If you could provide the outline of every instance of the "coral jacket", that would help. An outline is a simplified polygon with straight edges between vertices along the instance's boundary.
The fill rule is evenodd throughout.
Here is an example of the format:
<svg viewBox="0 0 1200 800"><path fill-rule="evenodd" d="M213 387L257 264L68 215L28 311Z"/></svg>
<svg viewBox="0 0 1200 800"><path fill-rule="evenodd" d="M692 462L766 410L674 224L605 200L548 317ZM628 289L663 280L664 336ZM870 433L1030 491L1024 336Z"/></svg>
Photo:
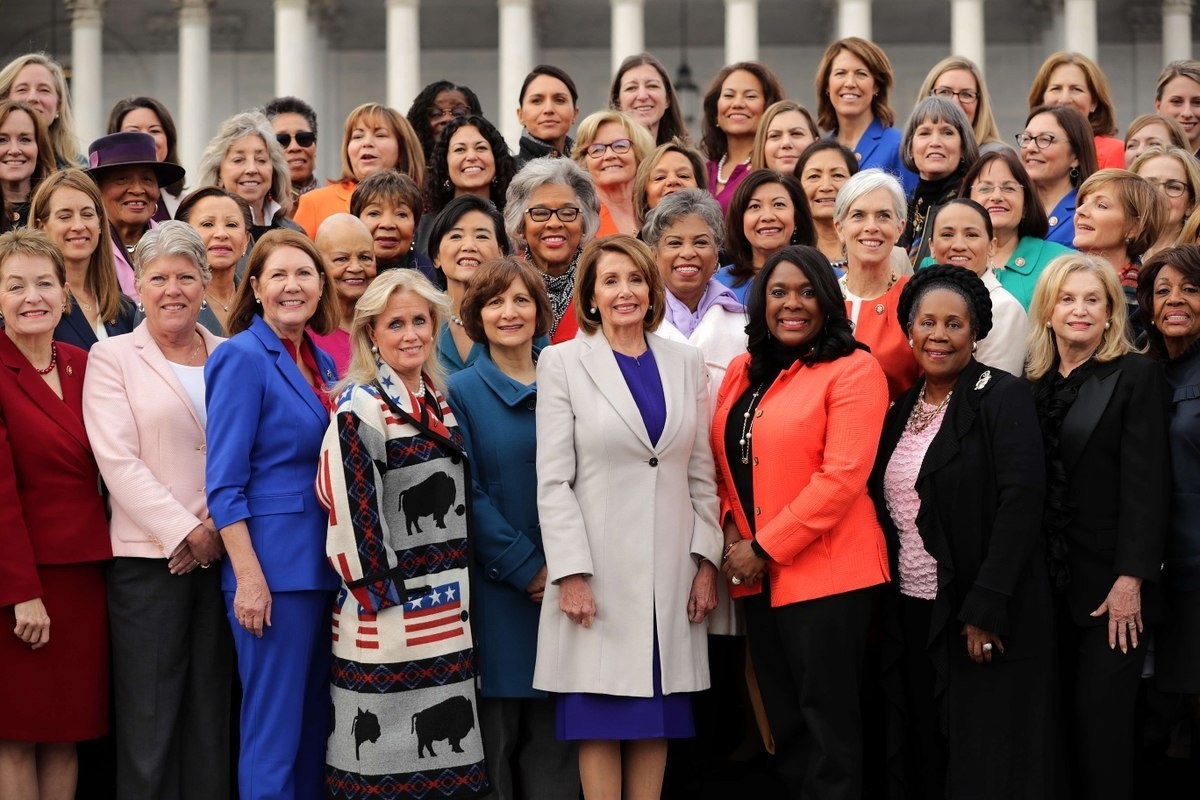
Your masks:
<svg viewBox="0 0 1200 800"><path fill-rule="evenodd" d="M772 606L814 599L885 583L890 579L885 541L866 487L873 464L888 403L888 384L878 361L866 351L858 350L835 361L806 366L798 362L783 372L763 394L754 414L752 433L753 502L757 540L770 556L769 573ZM731 362L719 393L711 434L723 520L731 515L743 539L751 539L751 529L733 483L725 444L726 424L741 424L741 419L729 421L731 408L750 386L748 353ZM730 591L737 597L759 592L758 586L735 586Z"/></svg>

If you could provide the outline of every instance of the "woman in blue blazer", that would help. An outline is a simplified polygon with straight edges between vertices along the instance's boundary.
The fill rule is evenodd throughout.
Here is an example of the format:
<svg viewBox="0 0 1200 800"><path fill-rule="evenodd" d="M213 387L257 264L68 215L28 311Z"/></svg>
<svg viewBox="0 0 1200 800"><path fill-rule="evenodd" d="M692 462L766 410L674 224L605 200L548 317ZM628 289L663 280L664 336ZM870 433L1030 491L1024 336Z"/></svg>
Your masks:
<svg viewBox="0 0 1200 800"><path fill-rule="evenodd" d="M555 738L554 702L545 692L532 687L541 601L547 573L537 508L535 404L535 361L553 316L540 274L525 261L507 258L486 263L473 274L460 304L463 324L480 353L473 363L450 377L448 397L469 455L475 489L472 500L474 559L472 579L474 632L479 646L481 674L479 720L489 775L498 800L515 798L514 785L527 797L578 797L579 783L574 744Z"/></svg>
<svg viewBox="0 0 1200 800"><path fill-rule="evenodd" d="M209 509L229 554L222 564L222 588L233 633L243 691L238 782L241 800L260 798L318 798L322 795L325 742L328 730L331 601L339 581L324 557L327 516L317 501L314 486L321 443L329 421L329 399L325 388L338 378L332 358L312 344L305 328L325 335L337 325L337 303L319 253L304 235L284 229L266 233L253 249L227 324L233 337L210 357L205 370L208 419L208 457L206 473Z"/></svg>
<svg viewBox="0 0 1200 800"><path fill-rule="evenodd" d="M848 37L834 42L827 48L818 67L816 82L819 127L829 132L829 137L848 147L855 153L861 169L879 167L896 177L902 183L906 196L911 196L918 182L918 175L906 167L901 157L902 132L893 127L895 114L889 103L888 95L894 83L892 68L886 54L874 43L858 37Z"/></svg>

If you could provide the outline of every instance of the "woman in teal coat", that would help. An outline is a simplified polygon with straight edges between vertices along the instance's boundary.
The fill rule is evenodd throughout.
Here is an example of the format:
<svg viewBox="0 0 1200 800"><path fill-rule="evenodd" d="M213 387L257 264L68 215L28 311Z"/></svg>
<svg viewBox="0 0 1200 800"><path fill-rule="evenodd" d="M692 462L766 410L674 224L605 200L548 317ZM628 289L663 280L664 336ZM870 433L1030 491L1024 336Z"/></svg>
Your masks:
<svg viewBox="0 0 1200 800"><path fill-rule="evenodd" d="M540 273L526 262L504 257L478 267L461 300L461 320L467 334L477 343L475 361L450 377L448 399L465 442L474 482L472 591L475 597L473 625L480 656L481 675L479 716L488 770L498 799L579 795L579 780L573 744L556 740L554 703L545 692L532 688L540 608L547 573L537 510L535 459L535 359L553 316Z"/></svg>

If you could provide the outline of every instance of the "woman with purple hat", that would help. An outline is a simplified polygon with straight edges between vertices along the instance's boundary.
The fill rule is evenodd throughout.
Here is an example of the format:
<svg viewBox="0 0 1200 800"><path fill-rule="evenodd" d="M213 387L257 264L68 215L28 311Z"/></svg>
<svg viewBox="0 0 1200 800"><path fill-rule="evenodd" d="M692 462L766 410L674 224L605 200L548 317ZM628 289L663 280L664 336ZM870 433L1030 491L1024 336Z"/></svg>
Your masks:
<svg viewBox="0 0 1200 800"><path fill-rule="evenodd" d="M117 275L123 294L137 298L130 255L144 233L157 225L152 220L160 198L160 187L183 179L184 169L176 164L157 161L155 141L151 135L134 130L101 136L89 146L87 171L99 186L111 228L112 248Z"/></svg>

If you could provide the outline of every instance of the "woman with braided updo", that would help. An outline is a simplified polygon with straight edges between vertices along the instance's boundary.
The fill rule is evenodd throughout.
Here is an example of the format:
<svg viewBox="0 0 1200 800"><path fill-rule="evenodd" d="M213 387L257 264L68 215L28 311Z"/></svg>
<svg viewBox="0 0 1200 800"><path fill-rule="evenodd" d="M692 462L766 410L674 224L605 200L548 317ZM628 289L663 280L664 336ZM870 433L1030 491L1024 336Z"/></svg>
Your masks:
<svg viewBox="0 0 1200 800"><path fill-rule="evenodd" d="M869 486L889 547L893 579L885 604L884 682L889 714L889 751L902 753L888 779L901 785L903 797L1049 798L1053 787L1053 647L1050 591L1040 537L1045 461L1032 397L1025 381L974 360L975 346L993 327L988 288L973 271L946 264L921 270L904 286L897 313L924 376L889 409Z"/></svg>

